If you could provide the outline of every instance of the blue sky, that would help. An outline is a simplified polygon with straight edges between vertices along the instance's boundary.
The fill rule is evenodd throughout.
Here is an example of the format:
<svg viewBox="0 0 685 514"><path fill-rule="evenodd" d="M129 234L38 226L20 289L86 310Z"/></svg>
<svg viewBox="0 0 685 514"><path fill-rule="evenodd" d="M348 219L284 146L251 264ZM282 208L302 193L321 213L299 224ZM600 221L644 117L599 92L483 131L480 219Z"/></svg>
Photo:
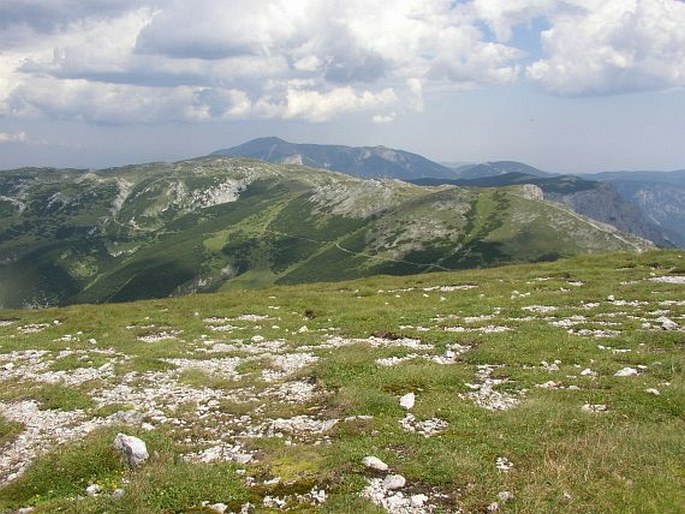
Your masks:
<svg viewBox="0 0 685 514"><path fill-rule="evenodd" d="M685 3L676 0L396 0L115 0L3 0L0 4L0 168L34 165L101 167L156 160L173 160L201 155L257 137L275 135L292 141L357 145L382 145L410 150L440 161L520 160L546 170L578 172L617 169L683 169L685 164Z"/></svg>

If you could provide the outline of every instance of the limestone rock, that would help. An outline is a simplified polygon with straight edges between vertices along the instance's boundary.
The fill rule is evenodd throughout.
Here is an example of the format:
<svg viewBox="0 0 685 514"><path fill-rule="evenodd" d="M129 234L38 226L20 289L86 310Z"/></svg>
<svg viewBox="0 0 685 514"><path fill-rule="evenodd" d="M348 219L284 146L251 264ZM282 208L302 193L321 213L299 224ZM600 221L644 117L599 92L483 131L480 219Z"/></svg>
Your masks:
<svg viewBox="0 0 685 514"><path fill-rule="evenodd" d="M406 479L401 475L389 475L383 480L382 484L385 489L389 490L402 489L406 484Z"/></svg>
<svg viewBox="0 0 685 514"><path fill-rule="evenodd" d="M408 410L413 408L413 407L415 403L415 394L412 392L410 392L401 397L399 402L400 406Z"/></svg>
<svg viewBox="0 0 685 514"><path fill-rule="evenodd" d="M616 372L614 376L619 377L624 377L637 375L639 374L637 370L633 368L629 367L626 367Z"/></svg>
<svg viewBox="0 0 685 514"><path fill-rule="evenodd" d="M368 456L363 458L362 463L366 468L373 469L379 471L386 471L390 468L388 465L376 457L374 456Z"/></svg>
<svg viewBox="0 0 685 514"><path fill-rule="evenodd" d="M670 319L664 316L657 318L655 321L660 324L662 329L667 331L676 330L679 328L678 324Z"/></svg>
<svg viewBox="0 0 685 514"><path fill-rule="evenodd" d="M115 438L113 446L123 454L126 459L129 466L135 468L144 463L149 457L149 456L145 442L134 436L130 436L119 433Z"/></svg>

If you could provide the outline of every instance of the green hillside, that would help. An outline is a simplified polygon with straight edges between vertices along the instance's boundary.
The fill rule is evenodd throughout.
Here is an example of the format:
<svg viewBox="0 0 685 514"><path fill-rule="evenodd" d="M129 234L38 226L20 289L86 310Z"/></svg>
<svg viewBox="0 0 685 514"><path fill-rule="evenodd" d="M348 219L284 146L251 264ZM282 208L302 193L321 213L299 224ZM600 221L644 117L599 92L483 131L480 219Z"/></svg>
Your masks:
<svg viewBox="0 0 685 514"><path fill-rule="evenodd" d="M332 172L225 157L211 157L169 164L151 164L96 171L41 169L0 171L0 307L33 307L84 302L124 301L250 286L349 279L378 274L398 275L546 260L583 253L644 249L650 244L580 217L569 211L534 199L518 186L493 190L450 187L421 187L394 180L363 180Z"/></svg>
<svg viewBox="0 0 685 514"><path fill-rule="evenodd" d="M0 513L31 507L34 514L277 512L340 513L616 512L677 513L685 503L685 394L683 345L685 330L685 260L678 250L576 257L555 262L397 277L372 277L346 282L275 286L128 303L0 312ZM137 436L146 444L149 459L131 470L112 444L117 433ZM492 222L503 197L515 205L517 196L482 197L472 225L494 234L507 229ZM377 457L390 468L385 472L364 465L366 457ZM397 207L398 214L419 211L425 203L414 197L418 205Z"/></svg>

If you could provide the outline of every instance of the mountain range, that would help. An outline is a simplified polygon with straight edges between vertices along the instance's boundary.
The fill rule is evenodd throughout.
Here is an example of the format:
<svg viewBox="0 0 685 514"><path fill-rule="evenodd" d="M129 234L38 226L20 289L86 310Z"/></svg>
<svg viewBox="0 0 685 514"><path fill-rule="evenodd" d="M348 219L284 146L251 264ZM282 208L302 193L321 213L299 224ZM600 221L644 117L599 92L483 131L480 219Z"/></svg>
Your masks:
<svg viewBox="0 0 685 514"><path fill-rule="evenodd" d="M292 163L333 170L364 178L395 178L421 184L451 184L466 187L500 187L516 184L530 183L541 187L546 199L567 205L578 213L615 226L621 230L646 238L663 247L685 247L685 170L673 172L609 172L593 174L572 175L547 172L520 162L501 161L476 164L442 165L415 154L385 147L353 147L334 145L319 145L290 143L274 137L256 139L235 147L221 150L214 154L247 157L277 163Z"/></svg>
<svg viewBox="0 0 685 514"><path fill-rule="evenodd" d="M87 302L123 301L252 286L338 280L380 274L406 274L548 260L577 254L650 248L652 243L579 215L561 205L543 201L540 187L529 184L495 188L465 188L446 185L427 187L392 179L364 179L326 170L216 155L169 164L156 163L101 170L27 168L0 172L0 308L31 307Z"/></svg>
<svg viewBox="0 0 685 514"><path fill-rule="evenodd" d="M393 178L404 180L426 177L437 178L456 178L455 171L449 168L419 155L382 146L370 147L354 147L338 145L300 144L288 142L276 137L266 137L252 140L238 146L217 151L210 155L246 157L281 164L294 164L335 171L362 178Z"/></svg>

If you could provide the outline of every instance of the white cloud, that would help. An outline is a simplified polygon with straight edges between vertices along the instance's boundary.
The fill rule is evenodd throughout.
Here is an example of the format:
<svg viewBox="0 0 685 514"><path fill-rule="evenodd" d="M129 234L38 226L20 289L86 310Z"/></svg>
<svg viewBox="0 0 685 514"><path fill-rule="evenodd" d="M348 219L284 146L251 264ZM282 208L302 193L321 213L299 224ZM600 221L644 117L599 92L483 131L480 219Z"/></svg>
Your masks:
<svg viewBox="0 0 685 514"><path fill-rule="evenodd" d="M527 67L527 76L539 82L551 92L563 95L612 94L636 91L665 89L685 86L685 3L675 0L604 0L598 3L585 0L568 0L564 7L550 17L551 27L542 33L545 57Z"/></svg>
<svg viewBox="0 0 685 514"><path fill-rule="evenodd" d="M392 112L388 114L379 114L372 116L372 122L375 124L383 124L390 123L394 121L396 117L396 112Z"/></svg>
<svg viewBox="0 0 685 514"><path fill-rule="evenodd" d="M87 9L74 0L50 0L45 4L7 0L8 30L23 30L22 43L9 55L0 55L0 103L0 113L15 116L39 116L107 122L185 120L268 117L322 121L346 112L371 110L392 105L401 109L423 109L421 82L453 87L511 81L517 76L517 50L484 40L469 10L448 0L254 0L249 3L237 0L156 1L100 0ZM59 9L74 8L68 16Z"/></svg>
<svg viewBox="0 0 685 514"><path fill-rule="evenodd" d="M27 133L22 131L23 132L0 132L0 143L18 143L25 144L31 142Z"/></svg>
<svg viewBox="0 0 685 514"><path fill-rule="evenodd" d="M543 35L544 57L526 68L526 76L557 94L591 94L684 86L685 4L674 0L474 0L462 3L450 0L222 0L2 0L0 14L0 116L35 117L120 123L268 118L325 121L347 112L368 111L378 121L378 112L422 111L427 97L433 90L460 89L518 81L525 52L510 45L514 28L544 15L550 27ZM495 33L496 41L489 40L483 23Z"/></svg>
<svg viewBox="0 0 685 514"><path fill-rule="evenodd" d="M513 28L518 25L530 23L533 19L545 16L554 10L555 6L559 6L563 1L555 0L473 0L473 8L476 16L486 22L494 33L499 41L509 41L513 35Z"/></svg>

